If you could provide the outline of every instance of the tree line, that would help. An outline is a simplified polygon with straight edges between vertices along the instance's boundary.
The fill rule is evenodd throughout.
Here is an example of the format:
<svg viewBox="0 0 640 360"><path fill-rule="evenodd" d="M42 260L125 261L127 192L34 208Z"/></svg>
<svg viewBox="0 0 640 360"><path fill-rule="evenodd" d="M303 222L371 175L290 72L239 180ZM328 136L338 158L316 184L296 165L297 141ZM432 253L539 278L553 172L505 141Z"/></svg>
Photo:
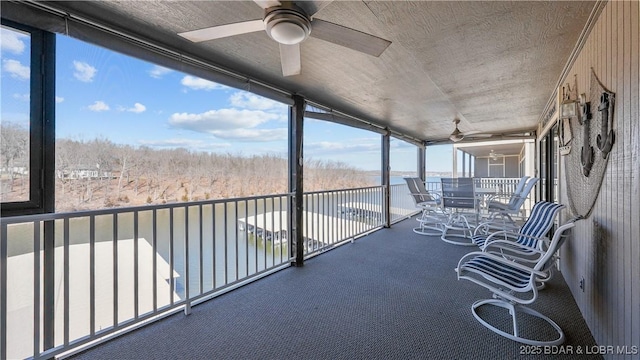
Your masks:
<svg viewBox="0 0 640 360"><path fill-rule="evenodd" d="M158 149L145 146L137 147L115 143L107 139L99 138L90 140L56 139L56 212L108 207L166 203L286 193L288 180L287 159L275 154L265 154L246 156L227 153L214 153L195 151L182 148ZM304 191L328 190L372 185L371 177L362 171L341 161L305 160ZM19 168L27 163L28 150L23 141L13 141L20 138L28 138L28 130L2 122L2 188L3 202L19 195L20 187L14 185L25 176L16 172L9 174L9 169ZM5 135L11 135L11 141L5 142Z"/></svg>

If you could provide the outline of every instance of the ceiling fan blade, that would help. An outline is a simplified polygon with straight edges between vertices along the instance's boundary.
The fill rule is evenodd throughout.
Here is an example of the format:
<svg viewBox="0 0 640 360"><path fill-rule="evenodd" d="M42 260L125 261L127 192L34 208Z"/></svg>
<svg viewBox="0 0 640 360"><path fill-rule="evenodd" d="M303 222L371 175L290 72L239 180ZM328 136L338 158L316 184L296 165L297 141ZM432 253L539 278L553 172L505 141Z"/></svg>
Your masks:
<svg viewBox="0 0 640 360"><path fill-rule="evenodd" d="M304 10L309 17L312 17L321 10L332 2L334 1L332 0L328 0L330 1L299 1L295 2L295 4Z"/></svg>
<svg viewBox="0 0 640 360"><path fill-rule="evenodd" d="M472 136L472 135L477 138L478 137L489 137L493 136L493 134L484 132L477 130L471 130L473 131L464 132L464 135L467 136Z"/></svg>
<svg viewBox="0 0 640 360"><path fill-rule="evenodd" d="M310 36L352 49L361 52L377 57L381 55L384 51L391 43L390 41L365 33L336 24L318 19L312 20L312 28Z"/></svg>
<svg viewBox="0 0 640 360"><path fill-rule="evenodd" d="M281 4L281 2L276 0L253 0L257 5L264 9L265 9L276 6L280 6Z"/></svg>
<svg viewBox="0 0 640 360"><path fill-rule="evenodd" d="M196 30L180 33L177 34L193 42L199 42L216 39L242 34L265 30L265 26L263 20L251 20L249 21L239 22Z"/></svg>
<svg viewBox="0 0 640 360"><path fill-rule="evenodd" d="M289 76L296 75L300 74L301 70L301 65L300 44L288 45L280 44L280 52L282 71L284 76Z"/></svg>

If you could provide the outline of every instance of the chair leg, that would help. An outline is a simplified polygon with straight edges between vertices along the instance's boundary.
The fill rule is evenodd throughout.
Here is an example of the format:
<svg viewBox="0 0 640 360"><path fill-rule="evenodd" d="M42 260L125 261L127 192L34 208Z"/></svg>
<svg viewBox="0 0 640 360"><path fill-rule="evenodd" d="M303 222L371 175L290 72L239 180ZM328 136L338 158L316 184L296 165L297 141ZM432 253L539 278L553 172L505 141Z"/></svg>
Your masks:
<svg viewBox="0 0 640 360"><path fill-rule="evenodd" d="M413 228L414 232L421 235L432 236L440 236L443 230L444 214L438 214L437 211L430 209L425 209L420 217L415 219L420 223L419 227Z"/></svg>
<svg viewBox="0 0 640 360"><path fill-rule="evenodd" d="M522 305L509 302L499 298L497 299L492 299L478 300L472 304L472 312L475 318L483 325L492 331L500 335L515 341L530 345L539 346L551 346L563 344L565 337L563 331L553 320L532 309ZM543 320L556 330L558 337L553 340L540 340L525 338L519 335L517 319L517 312L525 313ZM497 306L508 310L512 318L513 326L513 333L506 332L490 324L479 316L476 309L484 305Z"/></svg>
<svg viewBox="0 0 640 360"><path fill-rule="evenodd" d="M464 215L453 213L450 219L445 225L442 231L441 240L451 244L465 246L476 246L471 239L473 232L473 227L469 225Z"/></svg>

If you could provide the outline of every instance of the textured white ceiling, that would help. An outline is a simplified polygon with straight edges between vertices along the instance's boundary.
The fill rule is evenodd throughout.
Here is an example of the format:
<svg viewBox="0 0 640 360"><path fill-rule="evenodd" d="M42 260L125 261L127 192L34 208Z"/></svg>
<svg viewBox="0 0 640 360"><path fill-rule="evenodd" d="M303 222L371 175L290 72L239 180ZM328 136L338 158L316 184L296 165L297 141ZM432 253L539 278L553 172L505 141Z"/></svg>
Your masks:
<svg viewBox="0 0 640 360"><path fill-rule="evenodd" d="M453 129L452 119L461 118L460 130L499 134L534 129L595 3L576 1L514 1L360 1L304 2L303 7L321 9L315 17L391 40L391 44L379 59L312 37L301 44L302 74L282 78L278 46L263 31L195 44L186 44L176 33L212 26L261 18L263 10L251 1L103 1L98 2L63 2L53 4L103 22L110 23L165 43L184 44L184 50L206 56L211 62L301 95L326 106L427 141L446 139Z"/></svg>

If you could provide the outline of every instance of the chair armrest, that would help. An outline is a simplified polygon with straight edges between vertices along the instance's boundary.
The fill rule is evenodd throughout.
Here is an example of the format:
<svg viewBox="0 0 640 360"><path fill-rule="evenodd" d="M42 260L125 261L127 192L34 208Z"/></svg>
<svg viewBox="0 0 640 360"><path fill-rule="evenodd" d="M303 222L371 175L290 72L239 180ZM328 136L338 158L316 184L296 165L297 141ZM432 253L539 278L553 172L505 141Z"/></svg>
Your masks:
<svg viewBox="0 0 640 360"><path fill-rule="evenodd" d="M494 240L494 234L504 234L504 239L513 239L513 243L517 246L525 247L524 245L520 245L514 242L520 238L525 238L535 240L537 240L538 244L548 238L545 237L536 237L528 235L506 231L498 231L500 232L492 233L485 241L485 247L487 247L491 242L499 240L497 239Z"/></svg>
<svg viewBox="0 0 640 360"><path fill-rule="evenodd" d="M460 259L456 268L454 269L458 275L458 279L461 275L459 270L461 266L471 258L478 256L482 256L503 264L514 267L525 272L541 277L546 277L547 275L545 272L533 269L532 267L509 260L503 257L492 253L488 253L481 251L475 251L469 253L465 255Z"/></svg>
<svg viewBox="0 0 640 360"><path fill-rule="evenodd" d="M507 240L495 240L483 247L482 251L487 253L496 254L508 258L512 260L521 261L529 263L534 263L538 261L540 257L546 252L536 248L527 247Z"/></svg>

